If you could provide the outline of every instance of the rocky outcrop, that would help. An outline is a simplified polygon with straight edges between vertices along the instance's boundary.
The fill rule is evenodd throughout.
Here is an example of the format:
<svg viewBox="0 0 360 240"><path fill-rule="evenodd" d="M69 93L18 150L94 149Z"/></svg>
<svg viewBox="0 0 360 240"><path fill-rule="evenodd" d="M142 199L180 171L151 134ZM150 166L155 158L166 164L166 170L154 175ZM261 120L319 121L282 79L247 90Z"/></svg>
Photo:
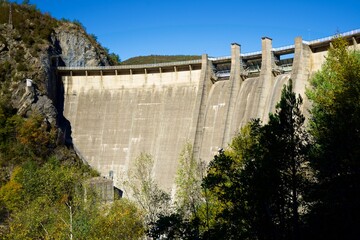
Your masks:
<svg viewBox="0 0 360 240"><path fill-rule="evenodd" d="M58 112L53 103L58 101L58 87L54 67L59 66L79 67L90 66L104 66L109 65L107 52L96 41L93 36L89 36L81 26L70 22L59 22L53 31L49 40L42 40L29 45L20 31L15 27L11 27L7 24L0 24L0 73L1 81L5 81L9 83L9 92L11 92L11 102L14 107L18 109L18 114L27 117L33 112L37 112L41 114L52 124L58 125ZM26 79L32 79L34 84L31 88L26 86Z"/></svg>
<svg viewBox="0 0 360 240"><path fill-rule="evenodd" d="M29 86L24 86L26 90L19 102L17 104L18 114L26 117L30 116L34 112L42 115L46 121L52 125L56 125L57 121L57 111L53 104L52 100L50 100L47 96L43 94L37 89L36 85Z"/></svg>
<svg viewBox="0 0 360 240"><path fill-rule="evenodd" d="M55 55L51 56L51 57L56 59L56 64L72 67L97 66L104 66L109 65L108 57L105 51L96 41L93 37L86 34L83 29L75 24L71 23L64 23L57 28L51 38Z"/></svg>

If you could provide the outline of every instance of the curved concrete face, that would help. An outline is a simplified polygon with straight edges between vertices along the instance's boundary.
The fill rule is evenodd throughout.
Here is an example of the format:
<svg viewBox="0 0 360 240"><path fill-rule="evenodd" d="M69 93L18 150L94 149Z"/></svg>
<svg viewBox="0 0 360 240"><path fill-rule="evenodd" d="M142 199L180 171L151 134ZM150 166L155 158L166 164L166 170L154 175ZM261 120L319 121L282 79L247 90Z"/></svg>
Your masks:
<svg viewBox="0 0 360 240"><path fill-rule="evenodd" d="M233 121L230 127L230 140L223 144L225 122L227 111L227 107L229 104L229 99L226 94L226 91L231 83L228 81L221 81L216 83L212 86L207 104L206 117L205 115L206 120L203 134L203 138L200 158L208 163L217 152L219 148L225 148L230 143L232 138L239 132L240 128L247 124L250 120L258 117L259 102L256 98L258 89L262 83L260 77L246 79L242 84L240 89L237 93L236 104L231 113ZM290 74L282 74L275 77L274 84L268 93L269 103L263 110L264 114L275 111L276 104L281 99L281 92L284 84L287 84L290 78Z"/></svg>
<svg viewBox="0 0 360 240"><path fill-rule="evenodd" d="M305 43L300 37L295 39L295 45L274 49L270 38L262 38L262 52L240 55L240 44L231 44L232 56L208 59L204 54L202 60L184 62L136 66L118 66L106 68L90 68L86 69L68 68L60 69L65 94L64 107L64 116L71 122L73 143L83 157L105 177L112 171L116 186L122 188L120 180L124 179L125 173L133 164L136 157L143 151L154 156L155 164L153 171L158 184L165 190L174 190L174 182L179 154L187 140L195 146L193 156L207 162L211 161L220 148L226 148L239 129L254 118L260 118L265 124L268 120L268 114L275 111L275 107L281 96L282 86L292 79L295 92L304 97L303 112L307 117L309 104L304 95L310 76L320 68L325 59L331 40L327 38ZM354 42L349 48L359 49L360 30L345 36ZM294 54L292 59L281 59L281 55Z"/></svg>
<svg viewBox="0 0 360 240"><path fill-rule="evenodd" d="M228 81L219 81L212 85L210 91L206 106L205 117L205 121L204 125L199 158L205 162L209 162L218 151L220 147L223 147L222 144L224 136L224 131L225 127L228 103L228 98L227 91L232 82Z"/></svg>
<svg viewBox="0 0 360 240"><path fill-rule="evenodd" d="M191 127L194 121L193 114L198 88L201 70L188 71L165 73L110 76L93 76L81 77L71 76L63 78L65 93L65 107L64 116L71 122L73 143L90 165L96 169L104 176L109 176L109 171L113 171L115 184L120 185L119 181L135 159L142 151L153 155L155 162L155 175L160 185L166 189L170 189L176 172L178 156L187 139L194 134Z"/></svg>

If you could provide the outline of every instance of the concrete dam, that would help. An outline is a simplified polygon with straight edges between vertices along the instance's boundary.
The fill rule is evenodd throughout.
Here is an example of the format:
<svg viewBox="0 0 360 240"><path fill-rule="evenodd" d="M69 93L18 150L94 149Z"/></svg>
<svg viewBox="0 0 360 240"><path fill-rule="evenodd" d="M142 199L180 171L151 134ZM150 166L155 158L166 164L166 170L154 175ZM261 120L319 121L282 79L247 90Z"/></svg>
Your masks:
<svg viewBox="0 0 360 240"><path fill-rule="evenodd" d="M214 58L203 55L202 59L189 61L157 64L77 68L57 67L58 81L62 84L64 93L64 117L70 121L72 142L79 153L89 164L103 175L114 179L115 186L122 189L121 182L137 156L142 152L151 154L155 161L153 173L159 185L164 189L170 191L174 189L174 178L177 170L179 154L187 141L193 145L193 156L208 163L220 148L225 148L241 127L253 118L259 118L263 121L267 122L269 112L274 111L276 104L279 100L283 86L291 77L295 92L303 96L310 77L313 73L320 69L331 43L332 37L305 42L301 37L296 38L294 45L277 48L272 48L272 39L265 37L261 40L261 51L252 53L242 54L240 45L235 43L231 44L231 56ZM349 48L359 49L360 31L356 30L342 34L349 41ZM303 106L305 115L309 104L305 98Z"/></svg>

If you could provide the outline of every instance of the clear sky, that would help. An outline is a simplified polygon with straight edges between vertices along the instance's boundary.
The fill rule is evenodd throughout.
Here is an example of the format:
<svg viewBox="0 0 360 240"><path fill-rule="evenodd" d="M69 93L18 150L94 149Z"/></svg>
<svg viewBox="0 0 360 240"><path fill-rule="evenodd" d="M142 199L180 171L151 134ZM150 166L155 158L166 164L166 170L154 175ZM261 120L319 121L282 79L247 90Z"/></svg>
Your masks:
<svg viewBox="0 0 360 240"><path fill-rule="evenodd" d="M43 12L47 12L57 19L65 18L71 20L77 19L84 25L88 32L97 36L100 43L109 50L119 55L122 60L137 56L154 54L165 55L200 55L206 52L209 56L217 57L230 55L230 44L234 42L241 44L241 53L257 51L261 50L261 37L266 36L273 39L273 48L293 44L295 36L302 36L305 41L329 36L340 32L344 32L360 28L360 0L329 0L325 1L307 0L269 0L263 1L257 0L177 0L96 0L30 0L30 4L34 4Z"/></svg>

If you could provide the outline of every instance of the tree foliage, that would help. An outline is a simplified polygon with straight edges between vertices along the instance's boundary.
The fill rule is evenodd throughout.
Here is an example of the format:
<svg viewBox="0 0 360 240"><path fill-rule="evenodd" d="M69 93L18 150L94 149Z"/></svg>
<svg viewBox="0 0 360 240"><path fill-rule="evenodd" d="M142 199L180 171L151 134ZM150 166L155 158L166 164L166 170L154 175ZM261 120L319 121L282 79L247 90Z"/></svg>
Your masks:
<svg viewBox="0 0 360 240"><path fill-rule="evenodd" d="M130 239L141 239L144 235L145 230L143 220L143 214L136 205L128 200L123 199L117 200L111 205L100 211L107 213L105 214L98 213L95 219L93 219L93 224L89 235L84 238L89 239Z"/></svg>
<svg viewBox="0 0 360 240"><path fill-rule="evenodd" d="M100 197L95 192L88 194L84 198L84 186L81 184L86 177L85 173L73 167L61 165L54 157L41 166L33 162L27 162L21 168L17 168L13 173L11 180L0 189L0 201L4 203L7 209L12 212L8 220L9 226L9 231L6 237L9 239L68 239L71 235L75 239L138 239L144 235L143 217L141 211L131 202L124 200L116 200L113 204L103 205Z"/></svg>
<svg viewBox="0 0 360 240"><path fill-rule="evenodd" d="M188 219L193 215L196 216L199 206L202 202L201 182L204 174L204 164L193 157L193 149L191 143L187 142L184 147L180 154L179 161L178 159L179 164L178 169L175 180L176 184L176 195L175 197L178 211L181 212L181 215Z"/></svg>
<svg viewBox="0 0 360 240"><path fill-rule="evenodd" d="M153 171L154 161L151 155L142 153L135 159L135 168L128 172L128 181L124 184L128 190L129 197L135 201L145 214L145 224L149 224L157 221L159 215L166 215L170 209L170 197L168 193L161 189L155 181L153 175Z"/></svg>
<svg viewBox="0 0 360 240"><path fill-rule="evenodd" d="M292 90L291 80L289 85L284 87L281 99L276 109L276 113L270 115L270 120L268 124L262 126L257 119L244 128L240 134L234 139L231 145L231 150L227 152L221 151L209 165L208 173L203 183L215 196L221 207L215 218L215 223L206 235L211 238L232 239L295 239L299 233L300 221L299 216L300 212L299 208L303 206L301 199L306 183L308 138L303 126L305 120L299 109L302 102L301 97L296 97Z"/></svg>
<svg viewBox="0 0 360 240"><path fill-rule="evenodd" d="M20 143L25 146L30 150L36 155L41 156L47 156L54 149L56 145L57 135L57 130L55 126L51 126L41 114L33 114L20 125L17 130L17 138Z"/></svg>
<svg viewBox="0 0 360 240"><path fill-rule="evenodd" d="M310 131L314 138L315 143L312 149L311 163L316 172L317 183L310 195L313 206L309 215L309 224L315 238L322 239L352 239L357 238L357 227L355 223L360 222L360 208L358 202L360 195L360 116L360 55L358 51L348 50L346 40L339 38L333 41L333 47L329 49L326 61L322 68L310 81L312 88L307 91L307 95L312 102L312 115L310 120L311 126Z"/></svg>
<svg viewBox="0 0 360 240"><path fill-rule="evenodd" d="M205 172L205 167L204 163L194 158L192 145L188 142L186 142L180 154L178 161L178 168L175 180L176 186L175 203L170 211L166 214L160 214L155 222L151 222L148 234L149 236L156 239L160 238L175 239L199 239L200 230L205 226L200 226L202 218L206 223L206 209L205 207L207 199L201 188L202 179Z"/></svg>

